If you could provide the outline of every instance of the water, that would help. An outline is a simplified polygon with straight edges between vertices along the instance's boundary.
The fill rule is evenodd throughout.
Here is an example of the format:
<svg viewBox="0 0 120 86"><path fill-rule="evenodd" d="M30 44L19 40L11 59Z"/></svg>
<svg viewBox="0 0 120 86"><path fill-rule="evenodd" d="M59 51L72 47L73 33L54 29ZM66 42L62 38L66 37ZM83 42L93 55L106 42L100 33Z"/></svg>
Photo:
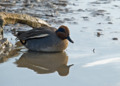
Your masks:
<svg viewBox="0 0 120 86"><path fill-rule="evenodd" d="M61 53L47 53L43 53L29 52L24 48L19 51L19 54L13 57L9 58L5 58L3 62L0 65L0 80L1 86L31 86L35 85L50 86L120 86L120 38L119 40L120 34L119 25L120 21L119 12L120 8L119 5L120 1L118 0L112 1L114 0L90 0L92 1L84 0L70 0L68 5L67 7L71 9L71 12L65 14L61 14L61 16L59 16L59 19L63 19L68 18L73 19L73 20L62 23L70 28L70 35L73 40L74 40L74 44L69 43L69 45L65 52ZM118 40L111 40L114 38L118 38ZM98 33L102 34L99 36L96 34ZM58 25L52 25L58 27L60 26Z"/></svg>

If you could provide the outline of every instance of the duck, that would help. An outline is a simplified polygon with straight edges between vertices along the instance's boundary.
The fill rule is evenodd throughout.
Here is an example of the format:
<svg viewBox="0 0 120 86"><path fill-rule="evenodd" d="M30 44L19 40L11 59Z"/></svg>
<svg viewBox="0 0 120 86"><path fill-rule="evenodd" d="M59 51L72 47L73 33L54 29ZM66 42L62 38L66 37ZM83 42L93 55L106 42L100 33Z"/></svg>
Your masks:
<svg viewBox="0 0 120 86"><path fill-rule="evenodd" d="M53 27L48 27L44 26L39 28L35 28L31 30L25 31L17 31L17 34L16 35L18 39L19 39L23 46L24 45L28 50L32 51L36 51L47 52L60 52L65 50L68 46L68 41L72 43L74 43L72 39L70 37L70 32L68 27L64 25L62 25L57 29Z"/></svg>

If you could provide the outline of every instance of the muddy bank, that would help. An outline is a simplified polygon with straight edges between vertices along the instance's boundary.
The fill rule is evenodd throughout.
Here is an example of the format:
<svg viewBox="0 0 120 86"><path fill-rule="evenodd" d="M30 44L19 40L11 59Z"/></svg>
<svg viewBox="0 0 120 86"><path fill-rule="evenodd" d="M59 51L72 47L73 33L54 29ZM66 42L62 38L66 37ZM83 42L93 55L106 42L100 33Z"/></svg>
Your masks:
<svg viewBox="0 0 120 86"><path fill-rule="evenodd" d="M36 1L32 0L18 0L20 1L16 0L8 0L6 1L4 0L0 2L0 12L1 12L5 11L3 12L19 13L29 14L29 15L40 18L47 21L48 23L52 24L56 23L54 24L58 23L59 24L64 23L65 20L58 19L60 18L58 17L62 14L71 12L71 10L67 8L68 3L69 4L67 0L48 0L50 1L46 0L34 0Z"/></svg>
<svg viewBox="0 0 120 86"><path fill-rule="evenodd" d="M13 46L12 45L7 39L8 38L4 38L0 40L0 59L3 57L8 56L10 51L11 51Z"/></svg>

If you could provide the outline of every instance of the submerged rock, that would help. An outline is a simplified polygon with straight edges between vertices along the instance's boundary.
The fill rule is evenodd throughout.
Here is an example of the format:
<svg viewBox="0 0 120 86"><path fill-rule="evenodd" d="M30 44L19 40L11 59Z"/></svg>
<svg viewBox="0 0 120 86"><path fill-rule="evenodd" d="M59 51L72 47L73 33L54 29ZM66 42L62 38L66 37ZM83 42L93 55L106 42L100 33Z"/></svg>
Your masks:
<svg viewBox="0 0 120 86"><path fill-rule="evenodd" d="M8 38L4 38L0 40L0 59L4 57L9 55L9 52L13 49L13 45L6 39Z"/></svg>
<svg viewBox="0 0 120 86"><path fill-rule="evenodd" d="M114 37L116 38L112 38L112 40L118 40L118 38Z"/></svg>

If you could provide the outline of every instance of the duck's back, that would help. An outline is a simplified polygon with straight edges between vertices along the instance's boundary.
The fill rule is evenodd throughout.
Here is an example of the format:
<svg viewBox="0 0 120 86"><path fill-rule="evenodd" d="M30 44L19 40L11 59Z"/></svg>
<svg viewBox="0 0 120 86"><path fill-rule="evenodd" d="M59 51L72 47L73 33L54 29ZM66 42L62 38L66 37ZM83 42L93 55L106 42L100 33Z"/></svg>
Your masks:
<svg viewBox="0 0 120 86"><path fill-rule="evenodd" d="M35 28L31 30L27 31L18 31L17 36L18 39L21 40L26 40L34 38L43 38L41 37L44 36L46 34L53 34L56 30L56 28L50 27L41 27L39 28ZM41 36L40 37L40 35L41 35ZM39 37L37 37L37 36L38 36Z"/></svg>

